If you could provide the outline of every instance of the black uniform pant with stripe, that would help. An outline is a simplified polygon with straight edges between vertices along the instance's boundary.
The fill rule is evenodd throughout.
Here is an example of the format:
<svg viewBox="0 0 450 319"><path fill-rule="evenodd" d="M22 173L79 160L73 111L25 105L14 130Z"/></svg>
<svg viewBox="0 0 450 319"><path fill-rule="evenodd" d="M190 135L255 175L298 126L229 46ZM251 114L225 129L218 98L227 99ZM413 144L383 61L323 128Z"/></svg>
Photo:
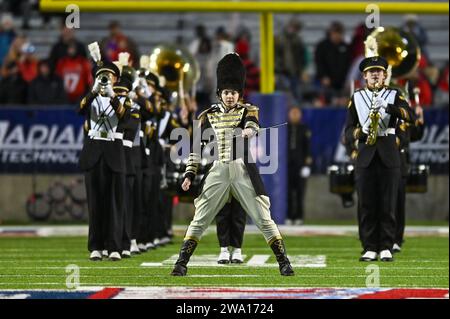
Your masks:
<svg viewBox="0 0 450 319"><path fill-rule="evenodd" d="M396 228L394 242L401 246L404 240L405 221L406 217L405 215L406 193L406 187L407 177L403 175L400 180L398 191L397 205L396 214Z"/></svg>
<svg viewBox="0 0 450 319"><path fill-rule="evenodd" d="M387 168L376 153L369 166L365 168L358 167L356 171L356 180L359 202L359 233L363 248L367 251L379 251L387 249L391 250L393 246L396 226L395 216L397 196L400 174L400 168Z"/></svg>
<svg viewBox="0 0 450 319"><path fill-rule="evenodd" d="M152 168L148 168L143 170L142 181L142 187L143 191L142 196L141 220L141 225L138 240L139 243L146 243L153 242L156 237L156 231L158 226L159 220L158 221L159 209L160 181L161 180L160 173Z"/></svg>
<svg viewBox="0 0 450 319"><path fill-rule="evenodd" d="M134 177L133 185L132 204L132 208L133 210L131 218L131 231L130 235L131 239L138 239L142 220L142 206L143 202L142 200L143 190L142 188L143 174L141 169L136 168L136 174Z"/></svg>
<svg viewBox="0 0 450 319"><path fill-rule="evenodd" d="M231 202L226 204L218 214L216 217L216 221L217 235L219 241L220 247L228 247L241 248L243 243L244 232L246 224L246 214L236 199L232 198Z"/></svg>
<svg viewBox="0 0 450 319"><path fill-rule="evenodd" d="M88 247L89 251L98 250L107 250L110 252L120 252L122 247L124 224L125 196L125 174L112 171L105 161L103 156L93 168L85 173L85 181L87 193L89 216L89 226Z"/></svg>
<svg viewBox="0 0 450 319"><path fill-rule="evenodd" d="M131 237L132 229L132 225L133 211L134 213L133 206L133 198L135 179L136 179L135 175L126 175L126 202L124 216L124 223L123 242L122 246L124 250L129 250L131 242L132 236Z"/></svg>

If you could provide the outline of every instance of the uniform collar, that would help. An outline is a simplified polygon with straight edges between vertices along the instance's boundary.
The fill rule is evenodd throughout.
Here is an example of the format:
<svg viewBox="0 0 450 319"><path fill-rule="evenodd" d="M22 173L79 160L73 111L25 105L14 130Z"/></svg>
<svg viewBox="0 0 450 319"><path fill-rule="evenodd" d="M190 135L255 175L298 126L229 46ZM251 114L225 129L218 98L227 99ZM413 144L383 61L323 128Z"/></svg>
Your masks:
<svg viewBox="0 0 450 319"><path fill-rule="evenodd" d="M227 113L233 110L234 109L238 109L242 107L243 106L238 103L234 106L230 108L226 107L223 103L224 102L220 102L218 105L220 112L225 113Z"/></svg>
<svg viewBox="0 0 450 319"><path fill-rule="evenodd" d="M370 88L367 86L366 85L366 90L370 92L374 92L375 90ZM386 87L384 84L382 87L381 85L381 88L377 91L379 92L383 91Z"/></svg>

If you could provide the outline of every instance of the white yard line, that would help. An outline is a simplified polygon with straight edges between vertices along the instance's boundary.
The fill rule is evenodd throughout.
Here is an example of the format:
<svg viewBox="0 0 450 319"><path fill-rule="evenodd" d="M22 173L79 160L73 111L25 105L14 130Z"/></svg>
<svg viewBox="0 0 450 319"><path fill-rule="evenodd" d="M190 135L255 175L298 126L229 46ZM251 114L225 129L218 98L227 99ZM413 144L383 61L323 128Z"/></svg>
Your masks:
<svg viewBox="0 0 450 319"><path fill-rule="evenodd" d="M267 262L270 257L270 255L253 255L251 259L245 264L248 266L263 266Z"/></svg>

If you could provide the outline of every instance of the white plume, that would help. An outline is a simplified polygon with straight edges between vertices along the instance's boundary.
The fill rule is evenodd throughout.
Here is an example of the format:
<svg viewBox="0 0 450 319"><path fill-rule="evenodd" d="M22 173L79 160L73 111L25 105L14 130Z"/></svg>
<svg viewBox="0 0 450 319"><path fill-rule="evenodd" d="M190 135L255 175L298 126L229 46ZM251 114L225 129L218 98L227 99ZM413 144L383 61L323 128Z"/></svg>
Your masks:
<svg viewBox="0 0 450 319"><path fill-rule="evenodd" d="M377 41L375 37L368 35L370 36L367 36L365 43L364 41L365 47L365 56L368 57L378 56L378 46Z"/></svg>
<svg viewBox="0 0 450 319"><path fill-rule="evenodd" d="M145 70L149 69L150 61L150 57L147 55L142 55L140 59L140 68L147 69Z"/></svg>
<svg viewBox="0 0 450 319"><path fill-rule="evenodd" d="M129 64L129 60L130 54L126 52L123 52L119 53L118 57L119 63L123 66L128 66Z"/></svg>
<svg viewBox="0 0 450 319"><path fill-rule="evenodd" d="M122 71L123 65L118 61L113 61L113 65L114 63L118 68L120 72L121 75Z"/></svg>
<svg viewBox="0 0 450 319"><path fill-rule="evenodd" d="M94 42L90 44L89 43L88 47L90 54L94 61L97 62L101 61L101 54L100 49L98 43L99 42Z"/></svg>

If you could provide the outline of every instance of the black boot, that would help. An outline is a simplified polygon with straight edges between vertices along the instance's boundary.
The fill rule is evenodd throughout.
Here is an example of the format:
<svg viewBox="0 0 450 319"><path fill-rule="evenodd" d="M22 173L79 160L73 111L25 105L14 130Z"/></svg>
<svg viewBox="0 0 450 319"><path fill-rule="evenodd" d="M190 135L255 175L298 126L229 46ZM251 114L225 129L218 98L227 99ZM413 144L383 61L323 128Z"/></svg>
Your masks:
<svg viewBox="0 0 450 319"><path fill-rule="evenodd" d="M178 259L171 274L173 276L186 276L187 272L187 262L188 264L190 258L195 250L197 243L196 241L190 239L183 242Z"/></svg>
<svg viewBox="0 0 450 319"><path fill-rule="evenodd" d="M277 239L270 246L274 253L277 261L279 265L280 274L283 276L292 276L294 275L294 271L286 254L286 250L285 248L284 241L281 239Z"/></svg>

